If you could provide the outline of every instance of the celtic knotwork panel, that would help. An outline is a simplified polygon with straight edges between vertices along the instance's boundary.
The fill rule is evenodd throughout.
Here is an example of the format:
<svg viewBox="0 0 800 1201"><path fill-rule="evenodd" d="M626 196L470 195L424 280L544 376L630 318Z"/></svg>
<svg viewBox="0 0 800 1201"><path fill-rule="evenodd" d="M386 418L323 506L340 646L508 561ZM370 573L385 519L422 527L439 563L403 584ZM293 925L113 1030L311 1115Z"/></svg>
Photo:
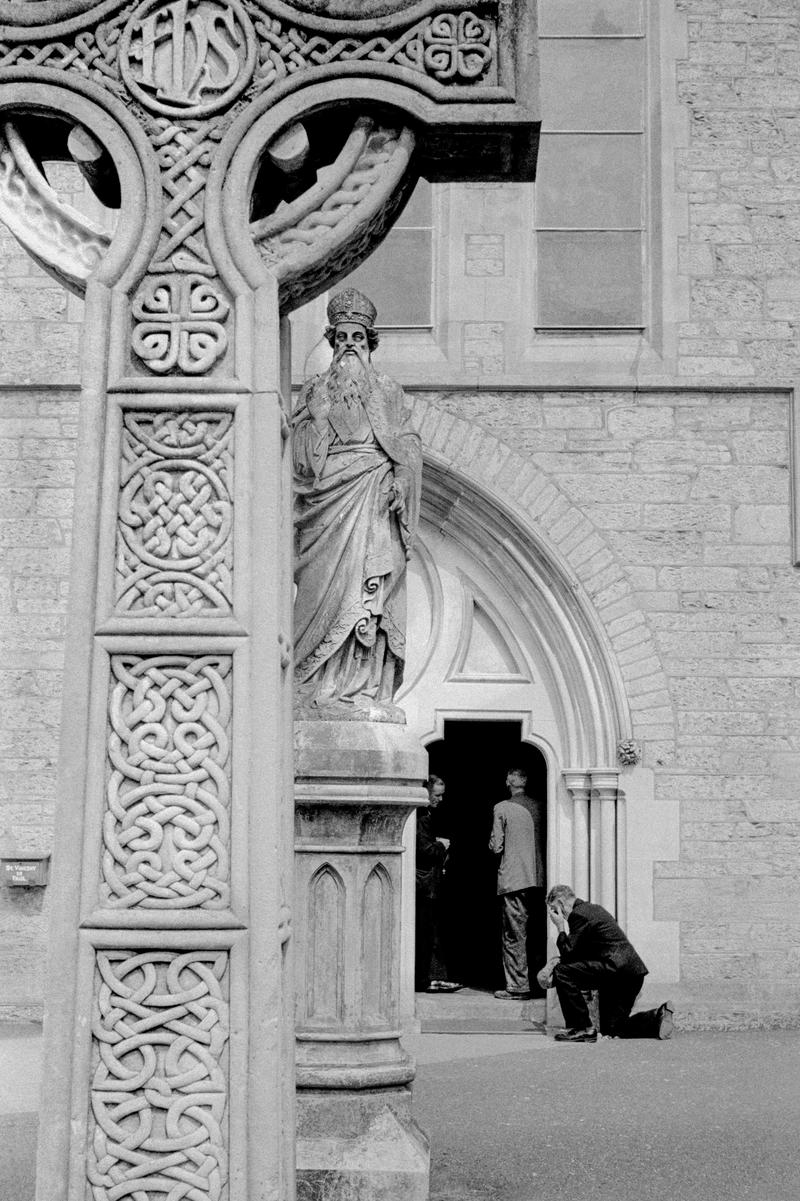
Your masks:
<svg viewBox="0 0 800 1201"><path fill-rule="evenodd" d="M77 32L71 36L65 35L64 40L29 43L0 42L0 69L11 67L45 67L64 70L71 69L119 93L123 91L118 72L118 53L121 32L133 9L132 3L123 6L106 21Z"/></svg>
<svg viewBox="0 0 800 1201"><path fill-rule="evenodd" d="M113 676L109 700L109 721L107 802L104 816L100 890L101 903L108 907L172 910L189 908L222 909L229 905L229 805L230 783L231 657L225 656L156 655L152 656L116 655L110 660Z"/></svg>
<svg viewBox="0 0 800 1201"><path fill-rule="evenodd" d="M230 309L229 303L216 286L202 275L147 277L133 304L134 329L132 339L132 348L137 357L151 370L160 374L176 372L193 375L207 372L224 353L228 344L225 322Z"/></svg>
<svg viewBox="0 0 800 1201"><path fill-rule="evenodd" d="M92 1017L93 1052L90 1128L87 1174L94 1201L160 1201L222 1201L227 1195L227 1045L229 1036L228 951L97 951L96 983Z"/></svg>
<svg viewBox="0 0 800 1201"><path fill-rule="evenodd" d="M253 16L259 43L260 60L256 70L253 89L262 92L298 72L337 63L357 62L403 68L429 77L439 83L468 85L497 82L496 26L493 21L480 18L472 12L442 13L419 20L405 30L372 36L326 35L301 29L262 15L258 18L255 4L247 5Z"/></svg>
<svg viewBox="0 0 800 1201"><path fill-rule="evenodd" d="M184 120L180 125L165 116L152 120L151 137L160 164L165 207L165 212L160 242L151 271L189 271L210 276L216 274L205 240L204 217L205 186L212 153L223 132L224 122Z"/></svg>
<svg viewBox="0 0 800 1201"><path fill-rule="evenodd" d="M187 617L229 614L232 602L232 534L233 418L230 413L165 411L150 413L128 411L123 416L120 494L118 507L115 611L118 615Z"/></svg>

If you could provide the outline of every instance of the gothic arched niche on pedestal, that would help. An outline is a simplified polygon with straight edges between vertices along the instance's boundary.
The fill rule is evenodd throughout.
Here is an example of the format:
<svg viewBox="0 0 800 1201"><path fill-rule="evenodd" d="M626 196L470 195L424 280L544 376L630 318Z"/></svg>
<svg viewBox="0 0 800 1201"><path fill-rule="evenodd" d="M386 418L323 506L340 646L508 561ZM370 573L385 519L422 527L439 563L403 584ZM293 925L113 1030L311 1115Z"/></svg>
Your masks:
<svg viewBox="0 0 800 1201"><path fill-rule="evenodd" d="M308 910L307 979L306 1013L302 1017L309 1023L341 1018L344 1004L345 954L344 941L346 890L341 875L329 864L324 864L309 881L307 901Z"/></svg>
<svg viewBox="0 0 800 1201"><path fill-rule="evenodd" d="M395 990L391 985L397 973L396 949L393 945L392 933L393 885L388 872L382 864L377 864L370 872L364 885L361 901L362 911L361 920L362 934L361 957L361 1004L362 1018L367 1025L389 1021L391 1015L392 1001Z"/></svg>

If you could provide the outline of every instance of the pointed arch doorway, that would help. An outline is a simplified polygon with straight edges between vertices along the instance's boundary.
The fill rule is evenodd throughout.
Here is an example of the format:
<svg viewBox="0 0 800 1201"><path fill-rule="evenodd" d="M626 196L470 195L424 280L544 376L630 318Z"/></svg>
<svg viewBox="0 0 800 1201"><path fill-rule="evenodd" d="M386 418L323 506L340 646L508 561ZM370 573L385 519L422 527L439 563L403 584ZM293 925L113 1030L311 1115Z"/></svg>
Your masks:
<svg viewBox="0 0 800 1201"><path fill-rule="evenodd" d="M430 771L446 781L445 797L436 814L437 828L451 840L442 896L441 951L449 977L474 989L491 991L505 987L500 944L500 908L496 890L497 858L488 848L494 805L508 794L505 783L508 768L520 768L527 773L529 796L547 798L547 766L543 754L533 745L522 741L522 722L518 719L469 717L444 720L443 738L427 744ZM529 935L529 964L539 967L535 948L541 948L545 927L545 913L536 913Z"/></svg>
<svg viewBox="0 0 800 1201"><path fill-rule="evenodd" d="M622 916L625 908L624 811L613 788L606 808L590 802L598 771L616 779L616 743L630 731L627 704L614 659L593 608L556 549L487 491L442 464L426 461L421 526L409 574L408 660L405 682L398 696L409 724L429 751L431 771L447 779L449 808L471 850L455 918L462 926L451 939L463 978L486 990L501 985L499 931L493 882L496 864L487 847L492 805L505 796L505 775L512 759L531 769L534 787L547 802L547 881L569 881ZM413 1020L414 893L413 820L408 827L402 953L406 1019ZM585 797L570 781L587 781Z"/></svg>

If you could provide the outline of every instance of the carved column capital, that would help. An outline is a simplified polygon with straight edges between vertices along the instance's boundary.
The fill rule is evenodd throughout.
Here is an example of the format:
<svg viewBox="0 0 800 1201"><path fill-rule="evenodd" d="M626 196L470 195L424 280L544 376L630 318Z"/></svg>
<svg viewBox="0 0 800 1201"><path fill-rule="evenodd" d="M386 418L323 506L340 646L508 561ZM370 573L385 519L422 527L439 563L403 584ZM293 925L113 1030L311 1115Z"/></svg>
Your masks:
<svg viewBox="0 0 800 1201"><path fill-rule="evenodd" d="M562 773L565 785L573 801L586 800L589 798L591 790L591 783L588 771L577 769L565 769Z"/></svg>
<svg viewBox="0 0 800 1201"><path fill-rule="evenodd" d="M588 771L592 797L602 801L616 801L619 794L619 771L615 769L593 768Z"/></svg>

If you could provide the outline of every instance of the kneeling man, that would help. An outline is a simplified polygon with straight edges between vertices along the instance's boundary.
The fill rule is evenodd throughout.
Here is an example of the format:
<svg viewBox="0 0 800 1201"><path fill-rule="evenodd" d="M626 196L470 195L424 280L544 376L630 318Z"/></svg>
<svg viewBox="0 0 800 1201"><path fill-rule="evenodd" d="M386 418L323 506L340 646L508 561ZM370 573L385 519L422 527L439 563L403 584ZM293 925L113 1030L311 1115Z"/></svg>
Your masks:
<svg viewBox="0 0 800 1201"><path fill-rule="evenodd" d="M671 1002L665 1002L656 1009L631 1015L631 1010L641 990L648 969L611 914L601 906L583 901L567 885L559 884L549 890L546 901L550 917L557 929L557 944L561 959L552 969L548 983L556 988L566 1026L565 1030L555 1035L556 1040L571 1042L595 1042L598 1033L592 1024L584 992L594 990L598 991L600 1032L607 1037L633 1038L640 1037L669 1038L673 1030Z"/></svg>

